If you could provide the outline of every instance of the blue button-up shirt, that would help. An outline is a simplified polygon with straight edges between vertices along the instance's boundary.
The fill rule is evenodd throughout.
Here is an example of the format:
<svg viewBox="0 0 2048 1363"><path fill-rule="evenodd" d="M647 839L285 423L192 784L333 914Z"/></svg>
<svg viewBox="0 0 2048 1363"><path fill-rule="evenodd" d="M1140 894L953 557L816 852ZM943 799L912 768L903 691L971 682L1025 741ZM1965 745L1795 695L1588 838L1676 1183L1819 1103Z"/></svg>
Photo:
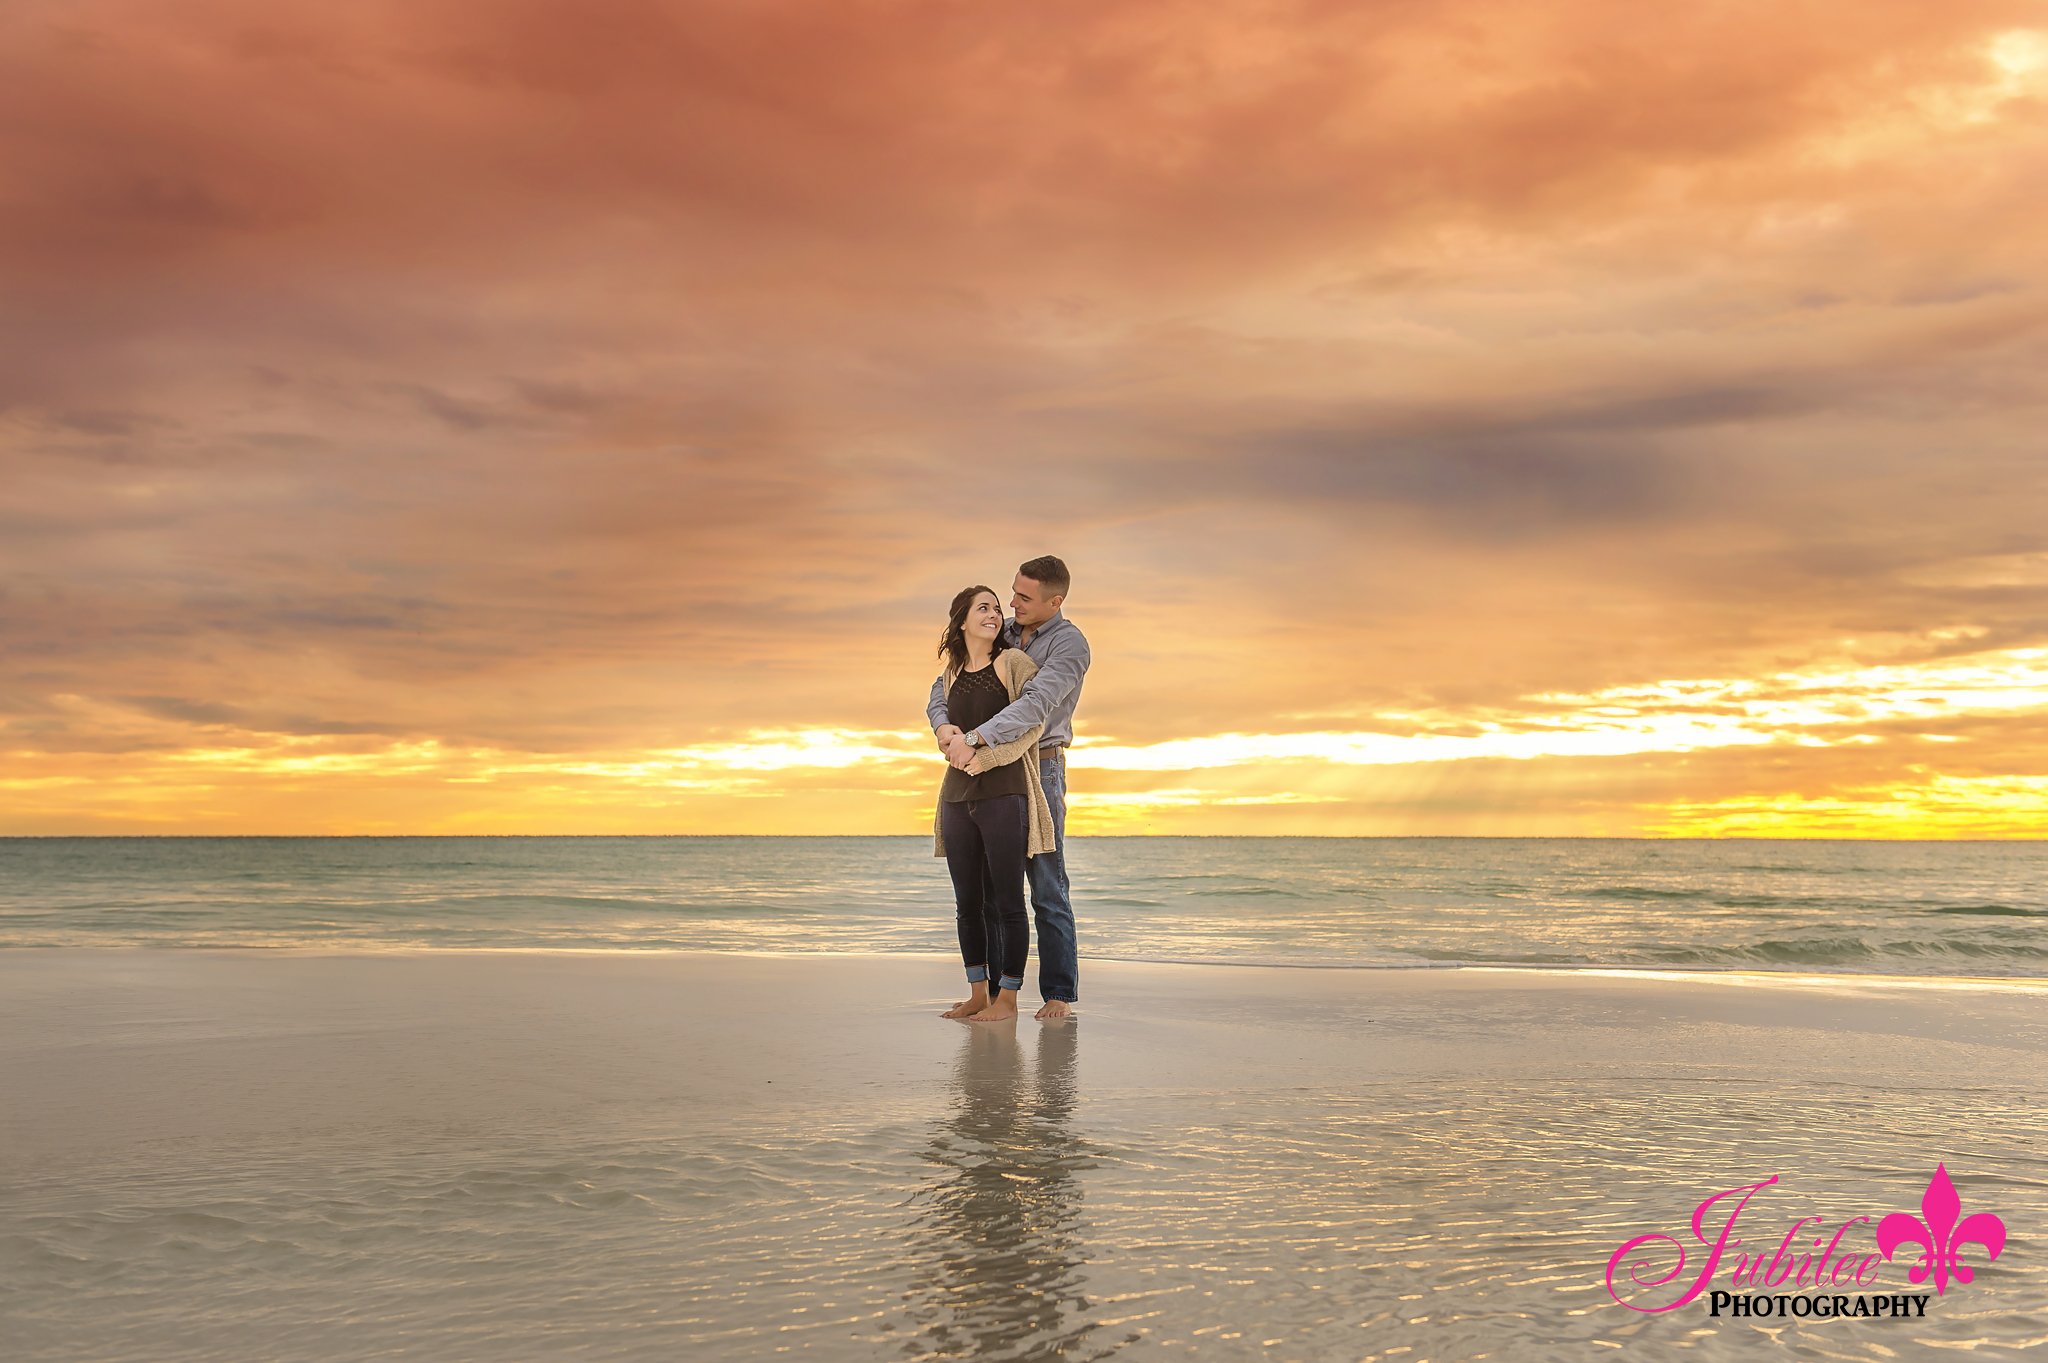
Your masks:
<svg viewBox="0 0 2048 1363"><path fill-rule="evenodd" d="M1091 656L1087 640L1073 623L1058 611L1037 629L1028 643L1022 641L1022 631L1013 618L1005 623L1002 638L1006 646L1021 648L1039 669L1014 702L977 728L984 744L993 745L1015 741L1036 725L1044 723L1040 746L1073 743L1073 718ZM927 714L933 731L949 723L943 674L933 683Z"/></svg>

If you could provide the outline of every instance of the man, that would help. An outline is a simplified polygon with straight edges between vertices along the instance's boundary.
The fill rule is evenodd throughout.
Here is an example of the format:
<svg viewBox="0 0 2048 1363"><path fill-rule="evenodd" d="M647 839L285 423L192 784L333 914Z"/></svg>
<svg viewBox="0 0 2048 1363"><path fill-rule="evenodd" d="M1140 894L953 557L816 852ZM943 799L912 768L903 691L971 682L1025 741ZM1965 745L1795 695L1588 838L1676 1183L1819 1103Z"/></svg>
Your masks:
<svg viewBox="0 0 2048 1363"><path fill-rule="evenodd" d="M1040 669L1014 702L974 732L965 734L948 722L944 679L934 683L927 712L939 745L953 765L964 769L971 763L978 747L1015 741L1036 725L1044 724L1038 754L1041 782L1055 824L1055 850L1027 859L1026 867L1039 946L1040 1021L1067 1018L1078 999L1078 964L1068 878L1064 868L1065 751L1073 739L1073 718L1090 660L1090 649L1080 630L1064 617L1060 608L1071 584L1068 569L1058 557L1044 556L1021 565L1013 582L1012 613L1001 638L1006 646L1020 648Z"/></svg>

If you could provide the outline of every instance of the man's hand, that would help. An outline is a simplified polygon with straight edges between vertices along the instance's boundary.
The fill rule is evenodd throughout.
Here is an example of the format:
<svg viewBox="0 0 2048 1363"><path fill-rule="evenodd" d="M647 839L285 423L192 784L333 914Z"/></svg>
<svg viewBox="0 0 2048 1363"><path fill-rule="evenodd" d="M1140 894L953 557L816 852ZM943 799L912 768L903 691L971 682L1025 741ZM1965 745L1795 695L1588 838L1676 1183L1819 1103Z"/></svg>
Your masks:
<svg viewBox="0 0 2048 1363"><path fill-rule="evenodd" d="M964 731L957 726L951 724L947 724L939 727L935 732L935 737L939 750L943 753L947 752L949 743L952 739L961 737Z"/></svg>
<svg viewBox="0 0 2048 1363"><path fill-rule="evenodd" d="M965 771L972 763L978 750L967 742L964 734L957 731L945 744L944 751L950 763L955 767Z"/></svg>

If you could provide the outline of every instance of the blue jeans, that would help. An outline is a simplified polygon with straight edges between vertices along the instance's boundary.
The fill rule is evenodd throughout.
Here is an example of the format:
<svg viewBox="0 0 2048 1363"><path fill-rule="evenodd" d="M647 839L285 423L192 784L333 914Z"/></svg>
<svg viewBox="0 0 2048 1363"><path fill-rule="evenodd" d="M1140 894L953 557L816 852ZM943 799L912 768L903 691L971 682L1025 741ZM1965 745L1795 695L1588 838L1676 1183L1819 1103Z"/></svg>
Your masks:
<svg viewBox="0 0 2048 1363"><path fill-rule="evenodd" d="M1041 999L1078 1003L1078 968L1075 928L1064 856L1066 775L1063 754L1039 761L1041 783L1054 820L1055 850L1025 859L1032 911L1036 922L1040 965L1039 986Z"/></svg>

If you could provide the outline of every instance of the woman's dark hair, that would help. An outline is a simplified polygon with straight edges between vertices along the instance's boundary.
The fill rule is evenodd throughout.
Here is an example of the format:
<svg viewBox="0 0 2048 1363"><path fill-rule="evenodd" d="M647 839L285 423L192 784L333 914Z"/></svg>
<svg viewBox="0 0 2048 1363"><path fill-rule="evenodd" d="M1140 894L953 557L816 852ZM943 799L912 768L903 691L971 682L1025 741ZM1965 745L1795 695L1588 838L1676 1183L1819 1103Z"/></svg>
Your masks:
<svg viewBox="0 0 2048 1363"><path fill-rule="evenodd" d="M978 585L965 588L954 597L949 610L949 619L938 648L938 656L947 659L946 671L956 674L964 668L968 659L968 650L964 637L964 623L968 613L977 597L984 593L995 596L994 590L986 586ZM1003 648L999 637L992 650L992 657L1001 654Z"/></svg>

